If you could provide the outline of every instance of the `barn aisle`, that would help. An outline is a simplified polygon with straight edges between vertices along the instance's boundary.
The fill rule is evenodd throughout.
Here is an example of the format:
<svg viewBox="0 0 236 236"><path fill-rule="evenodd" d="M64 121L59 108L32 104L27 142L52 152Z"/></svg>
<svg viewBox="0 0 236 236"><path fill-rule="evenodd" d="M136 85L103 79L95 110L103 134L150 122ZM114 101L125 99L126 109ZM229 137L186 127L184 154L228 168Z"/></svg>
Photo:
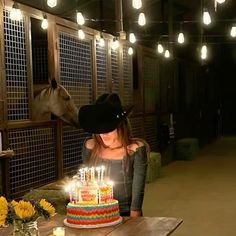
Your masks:
<svg viewBox="0 0 236 236"><path fill-rule="evenodd" d="M182 218L184 223L173 233L173 236L232 236L236 235L236 223L235 225L236 214L236 137L223 137L218 140L201 149L195 159L190 161L175 161L166 166L162 167L162 172L161 177L154 182L146 185L146 189L144 203L144 216L162 216Z"/></svg>

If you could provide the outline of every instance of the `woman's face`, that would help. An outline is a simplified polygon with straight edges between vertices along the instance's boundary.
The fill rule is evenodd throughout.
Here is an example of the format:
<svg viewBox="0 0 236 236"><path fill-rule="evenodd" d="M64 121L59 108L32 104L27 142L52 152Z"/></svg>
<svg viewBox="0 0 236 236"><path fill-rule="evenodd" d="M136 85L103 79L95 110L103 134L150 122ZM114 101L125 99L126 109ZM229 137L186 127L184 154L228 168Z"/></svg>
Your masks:
<svg viewBox="0 0 236 236"><path fill-rule="evenodd" d="M105 146L112 147L117 144L118 138L118 134L117 129L116 129L112 131L107 133L101 134L100 135L100 136L102 140L105 145Z"/></svg>

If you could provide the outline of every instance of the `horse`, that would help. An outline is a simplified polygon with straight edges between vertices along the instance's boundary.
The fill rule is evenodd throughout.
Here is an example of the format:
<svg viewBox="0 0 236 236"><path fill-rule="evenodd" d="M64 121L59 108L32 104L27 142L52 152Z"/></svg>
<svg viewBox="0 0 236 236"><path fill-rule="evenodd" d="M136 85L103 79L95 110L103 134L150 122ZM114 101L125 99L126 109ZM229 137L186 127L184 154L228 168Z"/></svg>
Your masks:
<svg viewBox="0 0 236 236"><path fill-rule="evenodd" d="M54 79L52 79L49 85L34 93L32 120L37 121L44 120L48 120L50 119L50 115L52 114L59 118L68 124L69 124L77 128L79 127L78 116L78 108L76 107L72 98L66 89Z"/></svg>

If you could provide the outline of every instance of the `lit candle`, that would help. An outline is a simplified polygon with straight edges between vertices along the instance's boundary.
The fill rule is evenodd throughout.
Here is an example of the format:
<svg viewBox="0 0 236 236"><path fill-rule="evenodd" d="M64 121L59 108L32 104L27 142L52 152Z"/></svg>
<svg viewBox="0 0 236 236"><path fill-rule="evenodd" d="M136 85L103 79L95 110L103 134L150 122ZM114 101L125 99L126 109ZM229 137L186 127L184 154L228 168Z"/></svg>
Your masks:
<svg viewBox="0 0 236 236"><path fill-rule="evenodd" d="M89 180L89 172L87 166L86 168L84 168L85 176L85 180L88 184Z"/></svg>
<svg viewBox="0 0 236 236"><path fill-rule="evenodd" d="M83 184L85 181L85 173L84 168L83 168L79 170L80 176L80 180Z"/></svg>
<svg viewBox="0 0 236 236"><path fill-rule="evenodd" d="M54 228L53 229L53 235L56 236L65 236L65 228L63 227L56 227Z"/></svg>
<svg viewBox="0 0 236 236"><path fill-rule="evenodd" d="M96 168L97 174L97 180L99 183L100 179L100 176L101 168L99 167Z"/></svg>
<svg viewBox="0 0 236 236"><path fill-rule="evenodd" d="M65 187L65 191L69 193L69 199L71 203L72 201L72 184L70 183Z"/></svg>
<svg viewBox="0 0 236 236"><path fill-rule="evenodd" d="M113 185L114 185L113 181L109 181L109 183L107 184L109 184L111 188L110 193L110 200L113 200Z"/></svg>
<svg viewBox="0 0 236 236"><path fill-rule="evenodd" d="M105 167L103 166L101 166L101 182L103 182L104 177L104 173Z"/></svg>
<svg viewBox="0 0 236 236"><path fill-rule="evenodd" d="M78 195L76 185L77 187L77 181L74 182L74 188L73 186L74 190L73 188L74 193L74 197L76 205L78 202Z"/></svg>
<svg viewBox="0 0 236 236"><path fill-rule="evenodd" d="M90 172L91 170L91 182L94 182L95 181L94 174L94 167L91 167Z"/></svg>

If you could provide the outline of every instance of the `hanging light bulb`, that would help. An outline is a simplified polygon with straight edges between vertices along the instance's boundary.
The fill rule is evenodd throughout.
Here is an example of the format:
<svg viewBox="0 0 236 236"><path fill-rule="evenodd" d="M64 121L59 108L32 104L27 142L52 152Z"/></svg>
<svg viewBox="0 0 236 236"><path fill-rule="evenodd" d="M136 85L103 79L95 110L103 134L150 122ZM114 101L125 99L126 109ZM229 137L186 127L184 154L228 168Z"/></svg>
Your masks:
<svg viewBox="0 0 236 236"><path fill-rule="evenodd" d="M164 51L166 52L164 54L165 58L169 58L170 57L170 53L168 49Z"/></svg>
<svg viewBox="0 0 236 236"><path fill-rule="evenodd" d="M46 14L44 14L43 19L41 23L41 28L45 30L46 29L48 28L48 22Z"/></svg>
<svg viewBox="0 0 236 236"><path fill-rule="evenodd" d="M84 25L85 21L85 20L82 13L81 12L77 12L76 15L77 23L80 25Z"/></svg>
<svg viewBox="0 0 236 236"><path fill-rule="evenodd" d="M128 48L128 53L129 55L133 55L133 48L131 47Z"/></svg>
<svg viewBox="0 0 236 236"><path fill-rule="evenodd" d="M221 4L225 2L225 0L215 0L217 3Z"/></svg>
<svg viewBox="0 0 236 236"><path fill-rule="evenodd" d="M140 0L132 0L132 4L133 8L138 9L140 9L142 6L142 1Z"/></svg>
<svg viewBox="0 0 236 236"><path fill-rule="evenodd" d="M225 0L215 0L214 3L215 11L217 11L217 4L221 4L225 2Z"/></svg>
<svg viewBox="0 0 236 236"><path fill-rule="evenodd" d="M99 41L99 45L100 47L104 47L105 45L105 41L103 35L101 33Z"/></svg>
<svg viewBox="0 0 236 236"><path fill-rule="evenodd" d="M15 21L19 21L23 19L23 16L21 10L20 11L19 6L15 1L10 12L10 19Z"/></svg>
<svg viewBox="0 0 236 236"><path fill-rule="evenodd" d="M178 39L177 39L179 44L183 44L185 40L184 34L181 32L178 34Z"/></svg>
<svg viewBox="0 0 236 236"><path fill-rule="evenodd" d="M211 17L208 11L206 10L204 10L203 15L203 22L205 25L209 25L211 22Z"/></svg>
<svg viewBox="0 0 236 236"><path fill-rule="evenodd" d="M158 43L157 48L158 53L161 54L164 52L164 49L161 43Z"/></svg>
<svg viewBox="0 0 236 236"><path fill-rule="evenodd" d="M135 43L136 42L136 38L134 33L130 33L129 35L129 39L130 43Z"/></svg>
<svg viewBox="0 0 236 236"><path fill-rule="evenodd" d="M47 5L52 8L56 6L57 4L57 0L47 0Z"/></svg>
<svg viewBox="0 0 236 236"><path fill-rule="evenodd" d="M206 45L202 45L201 52L203 54L207 54L207 46Z"/></svg>
<svg viewBox="0 0 236 236"><path fill-rule="evenodd" d="M204 45L202 45L201 52L201 59L205 60L207 57L207 47L204 43Z"/></svg>
<svg viewBox="0 0 236 236"><path fill-rule="evenodd" d="M79 39L83 40L85 38L85 34L83 30L80 28L78 30L78 35Z"/></svg>
<svg viewBox="0 0 236 236"><path fill-rule="evenodd" d="M114 50L118 49L119 45L119 40L118 42L117 38L113 38L112 45L111 46L113 50Z"/></svg>
<svg viewBox="0 0 236 236"><path fill-rule="evenodd" d="M236 37L236 25L233 25L231 28L231 29L230 33L231 37Z"/></svg>
<svg viewBox="0 0 236 236"><path fill-rule="evenodd" d="M207 54L201 54L201 59L205 60L207 58Z"/></svg>
<svg viewBox="0 0 236 236"><path fill-rule="evenodd" d="M146 23L146 18L144 13L140 13L138 19L138 23L140 26L144 26Z"/></svg>

